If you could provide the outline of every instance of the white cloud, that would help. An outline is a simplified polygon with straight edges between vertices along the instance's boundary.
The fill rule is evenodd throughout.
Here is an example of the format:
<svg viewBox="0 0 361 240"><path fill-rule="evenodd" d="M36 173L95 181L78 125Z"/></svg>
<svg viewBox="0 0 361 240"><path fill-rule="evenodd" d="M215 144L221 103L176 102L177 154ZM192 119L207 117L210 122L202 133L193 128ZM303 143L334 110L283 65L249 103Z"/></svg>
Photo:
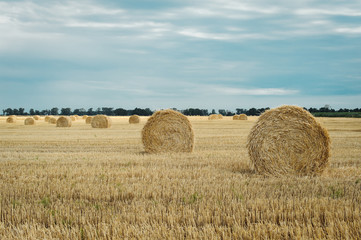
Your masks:
<svg viewBox="0 0 361 240"><path fill-rule="evenodd" d="M297 90L278 88L256 88L250 89L227 87L212 86L210 88L212 92L217 92L218 94L231 95L249 95L260 96L260 95L264 96L268 96L277 95L277 96L282 95L293 95L299 93L299 91Z"/></svg>

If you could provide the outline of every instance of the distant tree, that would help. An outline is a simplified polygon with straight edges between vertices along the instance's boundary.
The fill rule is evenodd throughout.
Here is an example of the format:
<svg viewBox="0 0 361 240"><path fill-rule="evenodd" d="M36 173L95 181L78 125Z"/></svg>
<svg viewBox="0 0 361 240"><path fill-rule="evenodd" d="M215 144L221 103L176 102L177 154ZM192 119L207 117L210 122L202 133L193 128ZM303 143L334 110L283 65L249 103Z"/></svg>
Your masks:
<svg viewBox="0 0 361 240"><path fill-rule="evenodd" d="M59 115L59 109L56 107L55 107L51 109L50 112L51 115Z"/></svg>
<svg viewBox="0 0 361 240"><path fill-rule="evenodd" d="M211 114L216 114L215 108L214 110L213 108Z"/></svg>
<svg viewBox="0 0 361 240"><path fill-rule="evenodd" d="M61 111L61 115L67 115L68 116L72 114L71 108L62 108Z"/></svg>
<svg viewBox="0 0 361 240"><path fill-rule="evenodd" d="M8 115L13 115L13 109L9 108L8 108L4 110L3 109L4 115L10 116Z"/></svg>
<svg viewBox="0 0 361 240"><path fill-rule="evenodd" d="M31 108L29 112L30 115L35 115L35 113L34 109Z"/></svg>
<svg viewBox="0 0 361 240"><path fill-rule="evenodd" d="M224 109L220 109L219 108L218 113L224 116L226 116L226 111Z"/></svg>
<svg viewBox="0 0 361 240"><path fill-rule="evenodd" d="M250 108L247 112L246 114L250 116L258 116L259 114L259 113L256 108Z"/></svg>
<svg viewBox="0 0 361 240"><path fill-rule="evenodd" d="M113 108L106 107L102 107L101 114L104 114L110 116L114 115Z"/></svg>
<svg viewBox="0 0 361 240"><path fill-rule="evenodd" d="M246 109L240 108L236 108L236 113L237 115L241 114L245 114L247 111Z"/></svg>
<svg viewBox="0 0 361 240"><path fill-rule="evenodd" d="M114 110L114 114L117 116L127 116L128 114L127 110L126 110L122 108L118 108Z"/></svg>
<svg viewBox="0 0 361 240"><path fill-rule="evenodd" d="M94 113L93 108L89 108L87 112L87 115L95 115L95 111Z"/></svg>
<svg viewBox="0 0 361 240"><path fill-rule="evenodd" d="M24 108L19 108L19 115L26 115L25 110Z"/></svg>

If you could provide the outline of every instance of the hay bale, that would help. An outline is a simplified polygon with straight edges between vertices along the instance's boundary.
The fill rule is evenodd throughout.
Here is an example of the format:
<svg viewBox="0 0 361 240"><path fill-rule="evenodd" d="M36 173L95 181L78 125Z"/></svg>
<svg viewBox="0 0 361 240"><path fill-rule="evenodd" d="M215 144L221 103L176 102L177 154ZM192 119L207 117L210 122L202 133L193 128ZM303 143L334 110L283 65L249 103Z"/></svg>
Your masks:
<svg viewBox="0 0 361 240"><path fill-rule="evenodd" d="M191 123L190 122L187 117L180 113L173 110L168 109L155 112L148 120L144 127L142 131L142 141L146 152L149 153L172 152L192 152L194 145L194 135Z"/></svg>
<svg viewBox="0 0 361 240"><path fill-rule="evenodd" d="M328 160L330 153L330 139L327 130L321 126L311 114L302 108L294 106L282 106L277 108L267 111L261 115L249 134L247 142L247 147L251 162L256 172L266 175L274 175L278 176L285 175L316 175L321 174L328 164Z"/></svg>
<svg viewBox="0 0 361 240"><path fill-rule="evenodd" d="M50 115L46 115L48 116L45 116L44 120L45 122L49 122L50 118L54 117Z"/></svg>
<svg viewBox="0 0 361 240"><path fill-rule="evenodd" d="M40 120L40 116L39 115L35 115L34 114L33 119L38 120Z"/></svg>
<svg viewBox="0 0 361 240"><path fill-rule="evenodd" d="M140 121L140 117L137 115L133 115L129 117L129 123L132 124L138 124Z"/></svg>
<svg viewBox="0 0 361 240"><path fill-rule="evenodd" d="M93 118L92 116L88 116L85 120L86 124L91 124L91 122Z"/></svg>
<svg viewBox="0 0 361 240"><path fill-rule="evenodd" d="M86 119L88 116L89 115L84 115L83 114L82 119L86 120Z"/></svg>
<svg viewBox="0 0 361 240"><path fill-rule="evenodd" d="M76 116L70 116L70 118L72 121L76 121L77 120Z"/></svg>
<svg viewBox="0 0 361 240"><path fill-rule="evenodd" d="M52 124L56 124L57 122L57 118L54 117L50 117L48 121L48 123Z"/></svg>
<svg viewBox="0 0 361 240"><path fill-rule="evenodd" d="M17 121L16 117L12 116L9 116L6 120L7 123L16 123L16 119Z"/></svg>
<svg viewBox="0 0 361 240"><path fill-rule="evenodd" d="M91 126L94 128L107 128L111 127L112 122L110 118L108 116L104 115L97 115L93 117L91 121Z"/></svg>
<svg viewBox="0 0 361 240"><path fill-rule="evenodd" d="M35 121L36 122L34 118L30 117L26 118L24 121L24 125L35 125Z"/></svg>
<svg viewBox="0 0 361 240"><path fill-rule="evenodd" d="M218 119L223 119L223 115L221 114L217 114Z"/></svg>
<svg viewBox="0 0 361 240"><path fill-rule="evenodd" d="M238 120L247 120L248 118L246 114L240 114Z"/></svg>
<svg viewBox="0 0 361 240"><path fill-rule="evenodd" d="M66 116L62 116L58 118L56 122L56 127L71 127L72 125L72 121L70 117Z"/></svg>
<svg viewBox="0 0 361 240"><path fill-rule="evenodd" d="M218 119L218 115L216 114L212 114L208 116L208 120L214 120Z"/></svg>
<svg viewBox="0 0 361 240"><path fill-rule="evenodd" d="M239 120L239 115L234 115L232 119L235 120Z"/></svg>

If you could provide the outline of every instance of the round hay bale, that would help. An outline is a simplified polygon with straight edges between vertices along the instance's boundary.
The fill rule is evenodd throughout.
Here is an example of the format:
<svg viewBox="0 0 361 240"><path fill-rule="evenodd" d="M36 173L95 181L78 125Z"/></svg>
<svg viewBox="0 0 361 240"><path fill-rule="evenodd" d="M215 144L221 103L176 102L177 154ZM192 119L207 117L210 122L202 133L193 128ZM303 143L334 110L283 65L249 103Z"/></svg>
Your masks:
<svg viewBox="0 0 361 240"><path fill-rule="evenodd" d="M322 173L327 166L330 153L330 139L327 130L321 126L311 114L302 108L294 106L283 106L267 111L261 115L249 134L247 142L247 147L251 162L256 172L266 175L273 175L277 176L286 175L317 175Z"/></svg>
<svg viewBox="0 0 361 240"><path fill-rule="evenodd" d="M35 125L35 121L36 122L34 118L30 117L26 118L24 121L24 125Z"/></svg>
<svg viewBox="0 0 361 240"><path fill-rule="evenodd" d="M54 117L50 117L48 121L48 123L52 124L56 124L57 122L57 118Z"/></svg>
<svg viewBox="0 0 361 240"><path fill-rule="evenodd" d="M132 124L138 124L140 121L140 117L137 115L133 115L129 117L129 123Z"/></svg>
<svg viewBox="0 0 361 240"><path fill-rule="evenodd" d="M83 115L82 118L83 119L85 120L88 116L89 115Z"/></svg>
<svg viewBox="0 0 361 240"><path fill-rule="evenodd" d="M85 120L86 124L91 124L91 122L93 118L92 116L88 116Z"/></svg>
<svg viewBox="0 0 361 240"><path fill-rule="evenodd" d="M232 119L235 120L239 120L239 115L234 115Z"/></svg>
<svg viewBox="0 0 361 240"><path fill-rule="evenodd" d="M216 114L212 114L208 116L208 120L214 120L218 119L218 115Z"/></svg>
<svg viewBox="0 0 361 240"><path fill-rule="evenodd" d="M238 120L247 120L248 118L246 114L240 114Z"/></svg>
<svg viewBox="0 0 361 240"><path fill-rule="evenodd" d="M218 118L216 119L223 119L223 115L221 114L217 114L217 116Z"/></svg>
<svg viewBox="0 0 361 240"><path fill-rule="evenodd" d="M76 121L78 119L74 116L70 116L70 118L72 121Z"/></svg>
<svg viewBox="0 0 361 240"><path fill-rule="evenodd" d="M16 119L17 121L16 117L10 116L6 119L7 124L8 123L16 123Z"/></svg>
<svg viewBox="0 0 361 240"><path fill-rule="evenodd" d="M142 140L145 150L145 152L149 153L172 152L192 152L194 145L194 135L191 123L190 122L187 117L180 113L173 110L168 109L155 112L148 120L145 125L142 131Z"/></svg>
<svg viewBox="0 0 361 240"><path fill-rule="evenodd" d="M111 127L112 122L110 118L108 116L104 115L97 115L93 117L91 121L91 126L94 128L107 128Z"/></svg>
<svg viewBox="0 0 361 240"><path fill-rule="evenodd" d="M38 120L40 120L40 116L39 115L35 115L34 114L33 119Z"/></svg>
<svg viewBox="0 0 361 240"><path fill-rule="evenodd" d="M45 116L44 120L45 122L49 122L50 118L54 117L50 115L46 115L48 116Z"/></svg>
<svg viewBox="0 0 361 240"><path fill-rule="evenodd" d="M66 116L62 116L58 118L56 122L56 127L71 127L72 125L72 121L70 117Z"/></svg>

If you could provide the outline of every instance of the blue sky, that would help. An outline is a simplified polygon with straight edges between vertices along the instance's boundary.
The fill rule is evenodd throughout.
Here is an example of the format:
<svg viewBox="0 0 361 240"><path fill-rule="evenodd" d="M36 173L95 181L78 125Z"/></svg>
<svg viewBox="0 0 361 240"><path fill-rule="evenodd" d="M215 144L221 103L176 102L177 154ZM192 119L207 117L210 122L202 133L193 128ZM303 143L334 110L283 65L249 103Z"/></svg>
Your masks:
<svg viewBox="0 0 361 240"><path fill-rule="evenodd" d="M241 1L230 0L172 1L102 1L98 0L62 1L29 0L0 1L0 107L47 109L54 107L88 108L105 107L121 107L125 108L146 107L153 109L173 107L182 109L192 107L212 109L228 109L258 107L274 107L284 104L290 104L308 107L321 107L327 104L334 108L346 107L351 108L361 107L361 2L357 0L341 1L287 1L283 0L269 1L263 0Z"/></svg>

